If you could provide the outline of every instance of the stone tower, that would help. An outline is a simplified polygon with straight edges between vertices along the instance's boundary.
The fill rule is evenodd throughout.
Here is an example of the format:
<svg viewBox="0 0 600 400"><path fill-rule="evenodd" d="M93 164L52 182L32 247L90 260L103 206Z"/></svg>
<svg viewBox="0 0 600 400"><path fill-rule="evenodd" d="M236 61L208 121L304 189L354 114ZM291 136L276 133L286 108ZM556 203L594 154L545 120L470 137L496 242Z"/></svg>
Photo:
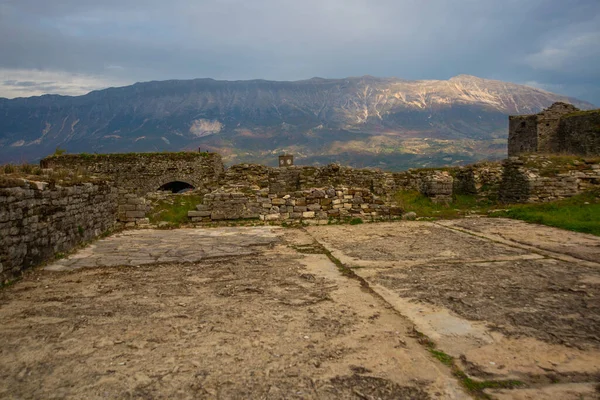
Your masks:
<svg viewBox="0 0 600 400"><path fill-rule="evenodd" d="M556 102L548 108L537 114L529 115L509 116L508 156L514 156L525 153L557 153L561 151L560 146L560 135L559 128L561 117L571 113L579 111L579 109L568 103Z"/></svg>

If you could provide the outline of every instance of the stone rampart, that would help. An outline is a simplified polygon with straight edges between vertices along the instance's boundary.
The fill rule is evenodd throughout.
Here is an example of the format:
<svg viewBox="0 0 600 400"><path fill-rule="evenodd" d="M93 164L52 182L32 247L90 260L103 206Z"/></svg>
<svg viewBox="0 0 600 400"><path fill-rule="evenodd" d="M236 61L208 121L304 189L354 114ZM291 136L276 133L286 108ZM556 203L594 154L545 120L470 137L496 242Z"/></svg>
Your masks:
<svg viewBox="0 0 600 400"><path fill-rule="evenodd" d="M20 185L0 188L0 280L5 281L17 277L22 270L53 258L58 253L67 252L83 242L88 241L113 228L117 218L117 189L108 182L85 183L67 187L53 186L46 183L20 180Z"/></svg>

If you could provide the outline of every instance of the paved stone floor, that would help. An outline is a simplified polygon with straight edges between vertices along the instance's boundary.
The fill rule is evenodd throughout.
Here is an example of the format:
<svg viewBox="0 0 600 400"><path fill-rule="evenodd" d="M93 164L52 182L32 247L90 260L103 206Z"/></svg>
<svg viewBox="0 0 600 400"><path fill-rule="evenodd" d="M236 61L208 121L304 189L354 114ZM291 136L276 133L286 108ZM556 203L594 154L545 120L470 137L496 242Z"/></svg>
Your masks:
<svg viewBox="0 0 600 400"><path fill-rule="evenodd" d="M482 218L437 222L408 222L321 226L298 229L266 227L126 231L99 241L30 275L0 292L0 370L1 398L236 398L458 399L486 395L501 399L598 399L600 392L600 238L511 220ZM448 366L449 362L482 385L469 391Z"/></svg>
<svg viewBox="0 0 600 400"><path fill-rule="evenodd" d="M125 231L97 242L69 257L58 261L44 268L51 271L61 271L89 267L126 265L130 266L174 262L195 262L217 257L238 256L254 254L259 251L255 246L273 244L279 241L279 235L275 233L273 229L266 227L205 229L153 230L143 230Z"/></svg>

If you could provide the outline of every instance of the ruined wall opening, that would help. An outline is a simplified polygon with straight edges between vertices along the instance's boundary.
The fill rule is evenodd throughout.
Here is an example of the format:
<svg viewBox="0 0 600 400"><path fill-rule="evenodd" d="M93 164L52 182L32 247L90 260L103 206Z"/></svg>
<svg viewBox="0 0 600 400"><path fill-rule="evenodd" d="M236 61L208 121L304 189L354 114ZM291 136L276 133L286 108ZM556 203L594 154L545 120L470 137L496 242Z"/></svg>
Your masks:
<svg viewBox="0 0 600 400"><path fill-rule="evenodd" d="M180 181L172 181L174 182L169 182L161 186L158 190L163 191L169 191L173 193L184 193L186 192L195 189L193 188L195 187L188 183Z"/></svg>

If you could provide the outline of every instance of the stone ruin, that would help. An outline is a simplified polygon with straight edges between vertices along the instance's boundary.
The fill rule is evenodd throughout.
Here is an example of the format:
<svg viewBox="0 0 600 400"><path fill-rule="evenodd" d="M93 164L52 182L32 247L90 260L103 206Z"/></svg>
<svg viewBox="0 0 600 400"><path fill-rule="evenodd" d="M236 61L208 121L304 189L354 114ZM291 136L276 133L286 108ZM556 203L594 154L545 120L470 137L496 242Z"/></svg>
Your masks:
<svg viewBox="0 0 600 400"><path fill-rule="evenodd" d="M546 154L566 154L586 156L593 156L600 155L600 110L582 111L570 104L558 102L538 114L510 116L509 121L508 156L517 156L523 154L541 153Z"/></svg>

